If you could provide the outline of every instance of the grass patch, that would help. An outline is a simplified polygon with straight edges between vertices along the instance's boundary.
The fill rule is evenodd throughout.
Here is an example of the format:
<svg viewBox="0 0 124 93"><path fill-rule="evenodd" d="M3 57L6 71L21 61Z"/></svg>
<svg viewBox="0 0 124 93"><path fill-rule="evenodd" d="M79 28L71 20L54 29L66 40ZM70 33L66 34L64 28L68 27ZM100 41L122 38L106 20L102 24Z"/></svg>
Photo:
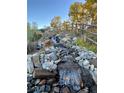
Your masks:
<svg viewBox="0 0 124 93"><path fill-rule="evenodd" d="M81 38L78 38L75 43L77 45L81 47L81 48L84 47L91 51L95 52L96 54L97 52L97 45L91 44L87 42L83 42L85 41Z"/></svg>

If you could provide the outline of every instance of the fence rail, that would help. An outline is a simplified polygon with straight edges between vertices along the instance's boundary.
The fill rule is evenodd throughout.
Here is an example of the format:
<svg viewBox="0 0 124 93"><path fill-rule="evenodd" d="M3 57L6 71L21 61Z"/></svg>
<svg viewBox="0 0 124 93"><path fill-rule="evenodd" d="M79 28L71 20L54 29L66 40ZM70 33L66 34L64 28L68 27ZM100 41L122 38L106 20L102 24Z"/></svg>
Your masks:
<svg viewBox="0 0 124 93"><path fill-rule="evenodd" d="M92 38L88 37L88 35L86 35L86 42L88 40L89 41L96 45L97 45L97 41L93 40ZM97 33L96 32L86 31L89 35L98 36L97 35ZM87 25L90 27L94 26L95 27L97 26L95 25Z"/></svg>
<svg viewBox="0 0 124 93"><path fill-rule="evenodd" d="M97 35L97 33L92 32L88 32L88 33L93 35Z"/></svg>
<svg viewBox="0 0 124 93"><path fill-rule="evenodd" d="M86 39L93 43L97 45L97 42L90 38L86 37Z"/></svg>

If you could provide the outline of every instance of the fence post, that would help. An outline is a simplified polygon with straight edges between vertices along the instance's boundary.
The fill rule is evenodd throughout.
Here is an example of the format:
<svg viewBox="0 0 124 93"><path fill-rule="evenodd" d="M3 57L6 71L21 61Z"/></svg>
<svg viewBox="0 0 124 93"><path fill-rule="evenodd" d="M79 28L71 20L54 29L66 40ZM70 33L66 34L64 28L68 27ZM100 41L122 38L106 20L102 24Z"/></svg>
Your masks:
<svg viewBox="0 0 124 93"><path fill-rule="evenodd" d="M86 42L86 34L84 32L83 37L84 42Z"/></svg>

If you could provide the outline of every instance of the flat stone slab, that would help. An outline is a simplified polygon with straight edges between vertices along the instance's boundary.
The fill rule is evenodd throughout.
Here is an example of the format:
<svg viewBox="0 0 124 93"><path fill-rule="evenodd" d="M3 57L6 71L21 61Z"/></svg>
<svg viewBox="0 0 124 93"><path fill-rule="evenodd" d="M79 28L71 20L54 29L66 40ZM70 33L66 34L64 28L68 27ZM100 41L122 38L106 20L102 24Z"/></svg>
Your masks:
<svg viewBox="0 0 124 93"><path fill-rule="evenodd" d="M47 77L51 78L53 78L57 75L56 74L44 69L36 68L35 67L33 74L33 78L49 78Z"/></svg>

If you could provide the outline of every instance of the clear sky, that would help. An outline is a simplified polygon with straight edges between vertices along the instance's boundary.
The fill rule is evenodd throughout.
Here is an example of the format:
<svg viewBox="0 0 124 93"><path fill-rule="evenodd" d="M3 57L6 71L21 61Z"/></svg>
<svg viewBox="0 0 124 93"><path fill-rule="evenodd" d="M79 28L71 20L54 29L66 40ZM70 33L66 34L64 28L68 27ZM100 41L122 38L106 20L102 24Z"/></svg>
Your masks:
<svg viewBox="0 0 124 93"><path fill-rule="evenodd" d="M62 21L68 19L69 8L72 3L75 2L83 2L86 0L27 0L27 18L28 22L33 23L31 22L35 22L37 23L39 28L41 27L48 26L50 25L51 19L55 16L60 16L62 20Z"/></svg>

